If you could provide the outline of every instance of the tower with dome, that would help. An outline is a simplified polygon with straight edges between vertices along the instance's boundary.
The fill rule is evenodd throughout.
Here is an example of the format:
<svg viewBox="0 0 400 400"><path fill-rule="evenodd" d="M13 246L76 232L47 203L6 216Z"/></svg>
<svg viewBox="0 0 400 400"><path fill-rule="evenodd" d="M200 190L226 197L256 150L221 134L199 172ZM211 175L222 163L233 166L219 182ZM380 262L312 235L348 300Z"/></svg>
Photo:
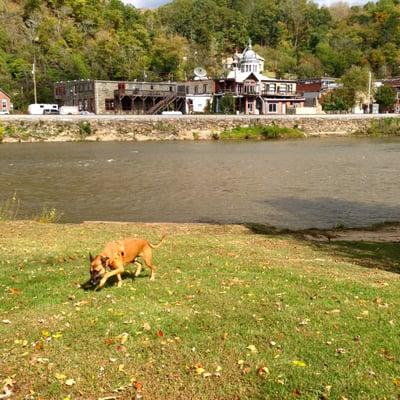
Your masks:
<svg viewBox="0 0 400 400"><path fill-rule="evenodd" d="M263 74L264 66L264 59L254 51L250 38L247 46L242 53L236 52L233 56L226 59L224 65L227 72L225 79L221 79L217 84L217 91L222 95L229 93L235 98L237 112L247 114L285 114L291 112L295 108L304 106L304 99L296 94L296 81L284 79L277 79Z"/></svg>

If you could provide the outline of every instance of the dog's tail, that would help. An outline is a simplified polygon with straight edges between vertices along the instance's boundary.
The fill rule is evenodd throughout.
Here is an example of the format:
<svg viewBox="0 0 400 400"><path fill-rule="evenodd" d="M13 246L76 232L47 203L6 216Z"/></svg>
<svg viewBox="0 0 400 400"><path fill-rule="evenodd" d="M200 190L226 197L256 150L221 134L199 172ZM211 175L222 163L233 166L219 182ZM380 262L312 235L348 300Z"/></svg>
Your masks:
<svg viewBox="0 0 400 400"><path fill-rule="evenodd" d="M164 234L161 239L160 242L156 245L155 245L150 242L148 242L149 246L154 249L160 247L164 240L166 236L166 234Z"/></svg>

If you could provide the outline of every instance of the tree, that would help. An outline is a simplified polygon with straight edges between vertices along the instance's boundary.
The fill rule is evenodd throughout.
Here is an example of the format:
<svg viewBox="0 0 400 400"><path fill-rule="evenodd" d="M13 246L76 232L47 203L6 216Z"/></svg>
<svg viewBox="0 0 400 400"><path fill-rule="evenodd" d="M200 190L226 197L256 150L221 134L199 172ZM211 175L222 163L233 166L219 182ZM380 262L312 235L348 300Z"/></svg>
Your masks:
<svg viewBox="0 0 400 400"><path fill-rule="evenodd" d="M350 95L351 92L354 95L353 106L357 103L361 104L369 101L368 97L369 83L369 71L367 67L352 66L340 79L343 84L344 89L346 89Z"/></svg>
<svg viewBox="0 0 400 400"><path fill-rule="evenodd" d="M381 112L385 112L390 111L396 102L396 92L392 87L388 86L380 86L377 90L374 97L375 97L375 101L379 104Z"/></svg>
<svg viewBox="0 0 400 400"><path fill-rule="evenodd" d="M321 101L322 107L324 111L343 112L349 112L355 104L355 95L354 90L346 88L340 88L329 92L322 97Z"/></svg>

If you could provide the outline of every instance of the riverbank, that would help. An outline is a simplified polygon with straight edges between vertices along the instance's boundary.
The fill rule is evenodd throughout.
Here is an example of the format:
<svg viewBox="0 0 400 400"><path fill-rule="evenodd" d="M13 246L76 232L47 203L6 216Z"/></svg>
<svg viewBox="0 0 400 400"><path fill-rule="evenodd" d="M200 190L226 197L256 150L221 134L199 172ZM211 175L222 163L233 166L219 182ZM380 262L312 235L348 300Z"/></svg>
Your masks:
<svg viewBox="0 0 400 400"><path fill-rule="evenodd" d="M43 224L26 221L1 222L0 265L2 276L0 296L0 373L2 384L14 398L124 399L134 397L138 392L147 399L288 398L348 398L355 399L396 397L399 393L400 369L396 362L398 323L395 312L400 306L399 256L398 243L385 243L333 240L316 241L285 233L264 233L252 227L230 225L98 223L70 224ZM155 282L150 282L147 270L137 280L126 275L121 289L112 284L100 291L83 290L82 285L88 278L88 252L98 253L106 241L129 236L143 237L157 243L163 233L167 233L167 241L153 253L158 270Z"/></svg>
<svg viewBox="0 0 400 400"><path fill-rule="evenodd" d="M61 141L134 141L157 140L199 140L218 139L224 131L229 131L236 128L244 128L255 125L266 126L274 126L293 129L303 132L307 137L318 136L348 136L356 133L361 134L367 134L372 125L378 121L390 119L400 120L400 115L359 115L348 114L344 115L333 115L293 116L289 115L265 116L220 115L172 116L124 116L120 115L66 116L36 116L20 115L1 116L0 121L0 136L4 142Z"/></svg>

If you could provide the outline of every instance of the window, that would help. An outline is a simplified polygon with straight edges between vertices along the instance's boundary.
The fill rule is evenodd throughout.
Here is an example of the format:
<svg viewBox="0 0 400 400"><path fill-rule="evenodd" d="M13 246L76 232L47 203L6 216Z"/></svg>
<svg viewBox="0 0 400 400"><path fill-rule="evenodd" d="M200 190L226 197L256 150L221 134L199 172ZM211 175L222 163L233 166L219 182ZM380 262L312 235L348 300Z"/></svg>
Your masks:
<svg viewBox="0 0 400 400"><path fill-rule="evenodd" d="M275 103L269 103L268 106L268 112L271 113L276 113L277 111L277 104Z"/></svg>
<svg viewBox="0 0 400 400"><path fill-rule="evenodd" d="M271 93L275 93L276 91L276 85L274 84L271 84L267 85L267 91Z"/></svg>
<svg viewBox="0 0 400 400"><path fill-rule="evenodd" d="M197 94L198 94L198 85L195 85L194 89L194 93Z"/></svg>
<svg viewBox="0 0 400 400"><path fill-rule="evenodd" d="M115 109L114 106L114 99L105 99L105 110L108 111L113 111Z"/></svg>
<svg viewBox="0 0 400 400"><path fill-rule="evenodd" d="M6 99L2 99L2 109L3 111L7 110L7 101Z"/></svg>
<svg viewBox="0 0 400 400"><path fill-rule="evenodd" d="M203 84L203 93L207 93L207 87L208 85L207 84Z"/></svg>

